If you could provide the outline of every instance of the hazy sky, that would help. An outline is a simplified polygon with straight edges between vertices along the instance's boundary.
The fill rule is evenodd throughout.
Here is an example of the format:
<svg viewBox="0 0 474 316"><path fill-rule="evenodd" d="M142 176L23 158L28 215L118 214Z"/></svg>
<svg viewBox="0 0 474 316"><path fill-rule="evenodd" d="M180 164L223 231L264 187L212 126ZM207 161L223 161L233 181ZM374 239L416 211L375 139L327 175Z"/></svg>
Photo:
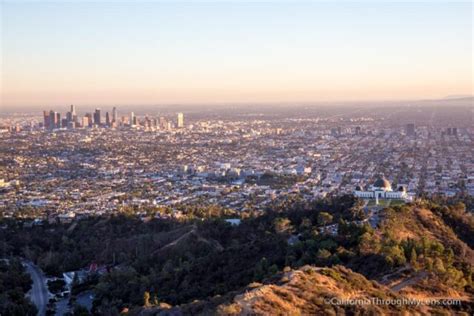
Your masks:
<svg viewBox="0 0 474 316"><path fill-rule="evenodd" d="M437 98L455 94L473 94L472 31L472 6L470 2L384 2L320 1L293 3L287 1L269 2L190 2L150 1L146 2L76 1L51 2L39 1L2 1L1 6L2 105L7 106L51 106L68 104L89 105L186 103L321 101Z"/></svg>

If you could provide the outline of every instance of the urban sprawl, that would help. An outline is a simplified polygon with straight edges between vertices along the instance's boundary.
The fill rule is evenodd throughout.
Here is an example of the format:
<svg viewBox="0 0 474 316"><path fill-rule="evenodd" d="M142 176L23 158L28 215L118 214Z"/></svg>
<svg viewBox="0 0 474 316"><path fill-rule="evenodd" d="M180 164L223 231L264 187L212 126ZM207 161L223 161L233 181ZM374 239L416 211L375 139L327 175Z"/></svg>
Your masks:
<svg viewBox="0 0 474 316"><path fill-rule="evenodd" d="M306 199L316 199L331 195L352 194L356 191L368 190L377 179L385 178L395 190L402 188L413 198L425 195L455 196L460 195L474 195L474 131L471 111L460 124L454 120L436 120L442 116L435 107L416 116L416 109L386 110L327 111L321 114L315 113L292 115L266 113L213 115L169 111L162 115L137 115L132 112L120 116L117 107L104 114L100 109L79 115L73 105L64 116L55 111L9 116L0 120L0 208L6 217L34 217L38 220L71 220L77 216L108 214L127 209L139 211L162 208L169 212L155 215L180 217L182 206L195 204L214 205L238 211L263 209L276 200L296 195Z"/></svg>

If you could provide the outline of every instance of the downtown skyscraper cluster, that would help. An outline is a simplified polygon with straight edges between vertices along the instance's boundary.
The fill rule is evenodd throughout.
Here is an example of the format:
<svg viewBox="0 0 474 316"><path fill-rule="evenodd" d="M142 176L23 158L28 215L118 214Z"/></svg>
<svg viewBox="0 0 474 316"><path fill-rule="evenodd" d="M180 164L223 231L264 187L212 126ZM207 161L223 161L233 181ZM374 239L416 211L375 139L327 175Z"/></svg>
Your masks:
<svg viewBox="0 0 474 316"><path fill-rule="evenodd" d="M133 112L126 116L119 117L117 108L113 107L111 115L107 111L105 114L105 122L103 119L102 113L100 108L96 108L94 112L87 112L81 117L77 114L75 106L71 104L70 109L65 116L60 116L62 114L53 110L47 111L43 111L43 122L41 125L45 130L66 129L82 128L105 127L115 128L118 127L127 127L138 128L143 127L147 129L154 129L169 130L175 128L181 129L185 127L184 114L182 113L177 113L175 120L170 120L167 118L162 116L155 118L151 118L146 115L143 119L139 119Z"/></svg>

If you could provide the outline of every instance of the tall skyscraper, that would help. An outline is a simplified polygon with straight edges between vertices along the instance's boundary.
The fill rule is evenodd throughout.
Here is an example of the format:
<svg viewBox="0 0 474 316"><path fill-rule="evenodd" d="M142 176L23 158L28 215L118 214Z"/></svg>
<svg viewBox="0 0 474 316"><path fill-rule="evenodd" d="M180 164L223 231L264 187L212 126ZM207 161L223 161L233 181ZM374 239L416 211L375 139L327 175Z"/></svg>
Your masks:
<svg viewBox="0 0 474 316"><path fill-rule="evenodd" d="M69 121L71 122L67 122L67 127L68 129L72 129L76 128L76 122L74 121Z"/></svg>
<svg viewBox="0 0 474 316"><path fill-rule="evenodd" d="M134 112L131 112L130 115L130 126L135 126L136 124L136 118Z"/></svg>
<svg viewBox="0 0 474 316"><path fill-rule="evenodd" d="M406 125L406 135L409 136L414 136L415 134L415 125L414 123L410 123Z"/></svg>
<svg viewBox="0 0 474 316"><path fill-rule="evenodd" d="M109 113L110 112L106 112L106 123L105 121L106 126L110 126L111 124Z"/></svg>
<svg viewBox="0 0 474 316"><path fill-rule="evenodd" d="M68 127L75 127L78 120L75 106L71 104L70 107L70 116L68 116ZM69 124L70 123L72 124Z"/></svg>
<svg viewBox="0 0 474 316"><path fill-rule="evenodd" d="M90 123L89 117L87 114L83 117L82 122L82 127L89 127Z"/></svg>
<svg viewBox="0 0 474 316"><path fill-rule="evenodd" d="M85 117L87 117L87 123L88 123L87 125L83 125L84 127L89 126L87 127L91 127L93 126L93 122L92 115L91 113L86 113Z"/></svg>
<svg viewBox="0 0 474 316"><path fill-rule="evenodd" d="M49 114L49 129L53 129L56 128L56 111L55 113L52 109Z"/></svg>
<svg viewBox="0 0 474 316"><path fill-rule="evenodd" d="M144 125L146 129L147 127L147 129L151 127L151 122L148 116L148 115L145 116Z"/></svg>
<svg viewBox="0 0 474 316"><path fill-rule="evenodd" d="M180 128L184 128L184 114L182 113L178 113L177 118L177 127Z"/></svg>
<svg viewBox="0 0 474 316"><path fill-rule="evenodd" d="M115 107L113 107L112 114L112 122L117 123L118 121L118 115L117 108Z"/></svg>
<svg viewBox="0 0 474 316"><path fill-rule="evenodd" d="M99 125L100 127L101 123L101 112L99 108L97 108L94 113L94 123L95 125Z"/></svg>
<svg viewBox="0 0 474 316"><path fill-rule="evenodd" d="M43 111L44 121L44 128L46 129L50 129L50 122L51 122L49 113L47 111Z"/></svg>
<svg viewBox="0 0 474 316"><path fill-rule="evenodd" d="M61 126L61 114L59 112L55 112L55 126L56 128L60 128Z"/></svg>
<svg viewBox="0 0 474 316"><path fill-rule="evenodd" d="M165 129L167 128L167 121L165 117L161 116L159 118L159 128L164 130Z"/></svg>

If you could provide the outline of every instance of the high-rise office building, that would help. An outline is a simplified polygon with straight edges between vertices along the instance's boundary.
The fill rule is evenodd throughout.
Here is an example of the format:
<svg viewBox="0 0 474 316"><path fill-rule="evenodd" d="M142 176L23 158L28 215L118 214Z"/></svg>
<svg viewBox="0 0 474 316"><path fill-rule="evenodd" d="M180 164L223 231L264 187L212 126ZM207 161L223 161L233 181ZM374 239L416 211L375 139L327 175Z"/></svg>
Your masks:
<svg viewBox="0 0 474 316"><path fill-rule="evenodd" d="M106 121L105 123L107 127L108 125L108 128L111 124L109 113L110 112L106 112Z"/></svg>
<svg viewBox="0 0 474 316"><path fill-rule="evenodd" d="M161 116L159 118L159 128L164 130L165 128L166 130L167 125L167 121L165 117Z"/></svg>
<svg viewBox="0 0 474 316"><path fill-rule="evenodd" d="M75 121L71 121L67 123L67 127L68 129L72 129L76 128L76 123Z"/></svg>
<svg viewBox="0 0 474 316"><path fill-rule="evenodd" d="M414 123L410 123L406 125L406 135L409 136L414 136L415 134L415 125Z"/></svg>
<svg viewBox="0 0 474 316"><path fill-rule="evenodd" d="M49 129L53 129L56 128L56 111L55 113L52 109L49 113Z"/></svg>
<svg viewBox="0 0 474 316"><path fill-rule="evenodd" d="M60 128L61 126L61 114L59 112L55 112L56 116L55 121L56 124L55 125L56 128Z"/></svg>
<svg viewBox="0 0 474 316"><path fill-rule="evenodd" d="M130 126L135 126L136 124L136 118L134 112L131 112L130 115Z"/></svg>
<svg viewBox="0 0 474 316"><path fill-rule="evenodd" d="M144 121L144 125L146 129L147 127L147 129L151 127L151 122L148 116L149 115L146 115Z"/></svg>
<svg viewBox="0 0 474 316"><path fill-rule="evenodd" d="M99 108L97 108L94 113L94 124L100 126L101 124L101 112Z"/></svg>
<svg viewBox="0 0 474 316"><path fill-rule="evenodd" d="M47 111L43 111L44 121L44 128L46 129L50 129L50 122L51 122L49 113Z"/></svg>
<svg viewBox="0 0 474 316"><path fill-rule="evenodd" d="M76 107L73 105L71 105L71 109L69 110L71 110L72 120L75 124L73 125L77 125L78 121L78 117L76 111Z"/></svg>
<svg viewBox="0 0 474 316"><path fill-rule="evenodd" d="M82 118L82 127L89 127L90 123L89 119L89 115L88 117L87 114Z"/></svg>
<svg viewBox="0 0 474 316"><path fill-rule="evenodd" d="M86 126L91 127L93 126L93 118L91 113L86 113L86 117L88 118L88 125Z"/></svg>
<svg viewBox="0 0 474 316"><path fill-rule="evenodd" d="M184 114L182 113L178 113L177 118L177 127L180 128L184 128Z"/></svg>
<svg viewBox="0 0 474 316"><path fill-rule="evenodd" d="M112 122L118 123L118 115L117 108L115 107L113 107L112 114Z"/></svg>

